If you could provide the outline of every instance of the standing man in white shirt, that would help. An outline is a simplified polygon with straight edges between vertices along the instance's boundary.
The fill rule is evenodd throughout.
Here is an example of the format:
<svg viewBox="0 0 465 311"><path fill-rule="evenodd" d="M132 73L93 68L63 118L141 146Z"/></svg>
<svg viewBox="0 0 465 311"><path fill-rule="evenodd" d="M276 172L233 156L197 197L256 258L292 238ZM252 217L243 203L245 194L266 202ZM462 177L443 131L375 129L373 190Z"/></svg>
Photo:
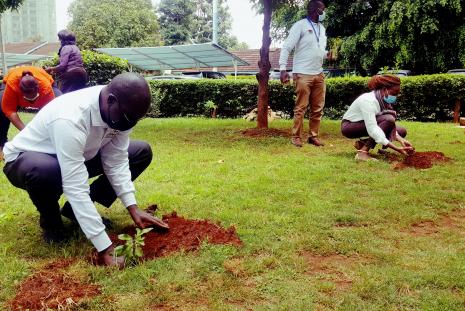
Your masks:
<svg viewBox="0 0 465 311"><path fill-rule="evenodd" d="M105 226L93 202L98 202L108 208L118 196L131 216L136 226L142 228L153 226L168 228L166 223L139 209L135 197L135 189L132 181L140 175L151 162L152 156L150 145L140 141L130 141L129 136L132 128L146 113L149 107L151 96L149 86L142 76L131 73L117 75L108 86L96 86L70 93L55 99L45 106L27 126L4 147L5 160L4 173L14 186L26 190L40 214L40 225L43 230L44 239L48 242L61 242L64 233L58 200L63 192L66 197L72 210L68 211L76 219L85 235L93 244L99 253L100 261L107 265L122 265L125 258L113 256L113 245L105 230ZM89 187L88 178L99 176Z"/></svg>
<svg viewBox="0 0 465 311"><path fill-rule="evenodd" d="M307 142L319 147L325 145L319 138L319 130L325 102L325 94L326 90L325 79L322 66L324 58L328 55L326 50L327 40L324 26L320 23L325 19L325 4L321 1L310 0L307 7L308 16L294 24L290 30L289 35L282 47L279 61L281 73L280 80L284 84L289 82L289 75L286 70L287 61L290 53L294 49L293 66L293 78L296 90L296 104L294 110L294 119L291 143L297 147L302 147L302 137L304 116L310 103L310 118L309 122L310 134Z"/></svg>

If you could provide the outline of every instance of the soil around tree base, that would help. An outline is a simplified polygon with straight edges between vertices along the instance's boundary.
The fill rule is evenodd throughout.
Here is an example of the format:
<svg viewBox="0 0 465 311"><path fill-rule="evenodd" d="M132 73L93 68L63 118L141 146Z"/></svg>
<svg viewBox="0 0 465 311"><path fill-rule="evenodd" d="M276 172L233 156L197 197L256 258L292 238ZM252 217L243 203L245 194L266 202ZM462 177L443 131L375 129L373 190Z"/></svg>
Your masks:
<svg viewBox="0 0 465 311"><path fill-rule="evenodd" d="M165 231L153 230L144 235L145 239L143 249L144 255L142 259L147 260L168 255L181 250L190 252L200 248L202 242L207 241L212 244L228 244L236 246L241 246L242 242L238 236L235 227L224 228L208 220L193 220L178 216L175 211L170 214L164 215L162 219L169 225L170 229ZM134 236L135 230L135 226L130 226L123 229L121 233L125 233ZM110 239L117 245L121 245L122 241L117 238L118 234L110 234Z"/></svg>
<svg viewBox="0 0 465 311"><path fill-rule="evenodd" d="M101 293L99 285L82 283L77 277L67 274L64 270L73 264L73 260L65 259L67 260L58 260L46 266L22 282L15 297L9 303L10 310L18 311L21 310L63 310L75 307L81 302L92 297L99 295Z"/></svg>

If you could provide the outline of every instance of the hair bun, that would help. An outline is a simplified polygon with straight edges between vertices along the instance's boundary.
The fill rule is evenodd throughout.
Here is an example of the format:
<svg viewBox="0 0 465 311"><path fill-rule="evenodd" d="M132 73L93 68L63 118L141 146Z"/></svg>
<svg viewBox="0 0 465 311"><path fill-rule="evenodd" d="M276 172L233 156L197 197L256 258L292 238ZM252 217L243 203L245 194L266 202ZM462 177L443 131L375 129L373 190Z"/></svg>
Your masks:
<svg viewBox="0 0 465 311"><path fill-rule="evenodd" d="M368 82L368 86L370 90L377 90L383 88L388 88L402 84L401 83L400 78L396 76L388 74L384 75L376 75L371 78Z"/></svg>

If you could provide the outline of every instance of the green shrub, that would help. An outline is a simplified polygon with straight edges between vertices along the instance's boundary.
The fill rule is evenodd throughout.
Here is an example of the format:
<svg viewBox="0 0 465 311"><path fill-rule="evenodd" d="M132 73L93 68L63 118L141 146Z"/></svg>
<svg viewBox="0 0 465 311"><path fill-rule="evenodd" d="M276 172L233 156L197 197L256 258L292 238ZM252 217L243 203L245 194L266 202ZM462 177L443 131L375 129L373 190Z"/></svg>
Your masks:
<svg viewBox="0 0 465 311"><path fill-rule="evenodd" d="M242 79L249 80L256 80L256 76L254 75L238 75L237 77L233 75L228 75L227 74L226 79L231 80L244 80Z"/></svg>
<svg viewBox="0 0 465 311"><path fill-rule="evenodd" d="M129 70L128 63L127 61L120 58L115 57L91 51L85 50L82 51L83 63L89 77L89 85L108 84L113 77L121 73ZM58 55L56 55L51 59L47 60L40 63L40 66L56 66L58 63Z"/></svg>
<svg viewBox="0 0 465 311"><path fill-rule="evenodd" d="M225 79L221 80L200 79L175 81L171 80L156 80L150 81L152 92L152 108L149 116L156 117L190 116L209 115L208 102L213 102L217 107L217 115L221 117L238 117L254 107L257 103L258 81L248 79L234 80ZM465 75L438 74L434 75L407 77L402 78L401 94L397 108L401 119L425 121L442 121L450 119L456 99L465 99ZM368 77L341 77L327 79L327 87L325 111L325 117L333 119L340 119L351 103L361 94L368 91L367 85ZM270 97L270 105L272 109L292 114L295 102L294 86L290 85L281 85L279 81L270 81L269 85Z"/></svg>

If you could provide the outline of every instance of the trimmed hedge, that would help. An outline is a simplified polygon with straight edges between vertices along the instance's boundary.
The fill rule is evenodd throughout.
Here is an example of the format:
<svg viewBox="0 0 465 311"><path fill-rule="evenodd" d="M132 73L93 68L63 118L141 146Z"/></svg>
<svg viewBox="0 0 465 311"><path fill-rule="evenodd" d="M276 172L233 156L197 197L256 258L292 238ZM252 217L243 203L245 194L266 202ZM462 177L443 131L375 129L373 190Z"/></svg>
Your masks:
<svg viewBox="0 0 465 311"><path fill-rule="evenodd" d="M152 108L149 115L153 117L164 117L209 115L212 101L217 107L217 115L221 117L237 117L242 115L257 104L258 81L238 80L214 80L202 79L200 80L156 80L150 81L152 92ZM429 121L443 121L451 119L456 99L465 99L465 75L437 74L402 78L401 92L397 108L400 118L406 120ZM368 91L367 82L369 78L364 77L327 78L327 89L325 111L325 117L333 119L340 119L354 99L363 93ZM269 85L270 95L270 105L273 110L277 110L292 114L295 101L294 87L290 85L284 86L277 81L270 81Z"/></svg>
<svg viewBox="0 0 465 311"><path fill-rule="evenodd" d="M89 77L89 86L105 84L109 83L113 77L123 72L129 71L128 61L115 57L87 50L82 51L83 63ZM57 54L51 59L40 62L39 66L56 66L59 60Z"/></svg>

